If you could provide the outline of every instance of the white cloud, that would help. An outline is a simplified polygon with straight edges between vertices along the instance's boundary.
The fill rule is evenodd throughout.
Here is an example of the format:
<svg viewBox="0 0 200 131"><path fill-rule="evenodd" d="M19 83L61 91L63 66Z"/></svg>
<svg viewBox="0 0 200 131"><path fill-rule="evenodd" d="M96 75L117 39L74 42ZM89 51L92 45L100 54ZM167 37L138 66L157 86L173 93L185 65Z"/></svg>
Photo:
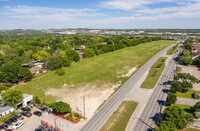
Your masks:
<svg viewBox="0 0 200 131"><path fill-rule="evenodd" d="M36 20L61 21L70 21L75 19L78 17L92 17L104 15L103 13L98 13L97 11L99 10L95 9L84 8L82 9L68 9L56 8L42 7L24 6L20 6L20 5L16 7L4 6L4 12L3 10L0 14L3 15L10 17L23 19Z"/></svg>

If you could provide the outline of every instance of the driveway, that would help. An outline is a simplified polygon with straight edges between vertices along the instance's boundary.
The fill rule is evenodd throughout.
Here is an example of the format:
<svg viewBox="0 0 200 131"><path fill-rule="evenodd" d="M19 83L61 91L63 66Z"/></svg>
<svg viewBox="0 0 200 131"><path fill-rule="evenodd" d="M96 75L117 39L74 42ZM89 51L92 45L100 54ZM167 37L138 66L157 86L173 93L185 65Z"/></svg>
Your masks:
<svg viewBox="0 0 200 131"><path fill-rule="evenodd" d="M187 98L177 97L176 105L177 104L186 105L190 106L194 106L196 103L200 101L200 100L196 99L191 99Z"/></svg>

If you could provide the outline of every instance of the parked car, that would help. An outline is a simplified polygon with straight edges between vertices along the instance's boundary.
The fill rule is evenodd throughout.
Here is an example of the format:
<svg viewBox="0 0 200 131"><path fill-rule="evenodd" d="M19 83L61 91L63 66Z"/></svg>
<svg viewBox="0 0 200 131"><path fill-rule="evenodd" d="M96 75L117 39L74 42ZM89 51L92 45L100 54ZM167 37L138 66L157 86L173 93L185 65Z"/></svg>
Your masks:
<svg viewBox="0 0 200 131"><path fill-rule="evenodd" d="M37 129L39 128L35 129L35 131L44 131L41 129Z"/></svg>
<svg viewBox="0 0 200 131"><path fill-rule="evenodd" d="M12 123L12 121L8 120L7 120L3 122L6 124L9 125L13 124Z"/></svg>
<svg viewBox="0 0 200 131"><path fill-rule="evenodd" d="M37 116L42 116L42 112L38 111L33 112L33 114Z"/></svg>
<svg viewBox="0 0 200 131"><path fill-rule="evenodd" d="M22 126L24 123L23 121L20 121L16 123L13 127L14 130Z"/></svg>
<svg viewBox="0 0 200 131"><path fill-rule="evenodd" d="M13 117L17 119L23 120L24 118L21 114L17 114Z"/></svg>
<svg viewBox="0 0 200 131"><path fill-rule="evenodd" d="M12 116L9 120L13 122L17 122L17 118L13 117Z"/></svg>
<svg viewBox="0 0 200 131"><path fill-rule="evenodd" d="M44 111L48 111L48 108L46 107L43 107L39 108L40 110L44 112Z"/></svg>
<svg viewBox="0 0 200 131"><path fill-rule="evenodd" d="M20 113L24 116L31 117L32 115L33 114L27 111L24 111Z"/></svg>
<svg viewBox="0 0 200 131"><path fill-rule="evenodd" d="M31 109L28 107L22 107L21 110L24 111L29 111L30 113Z"/></svg>
<svg viewBox="0 0 200 131"><path fill-rule="evenodd" d="M6 129L8 130L4 130L7 131L14 131L11 129Z"/></svg>
<svg viewBox="0 0 200 131"><path fill-rule="evenodd" d="M1 125L0 126L0 130L5 129L9 128L8 127L8 125L4 123Z"/></svg>

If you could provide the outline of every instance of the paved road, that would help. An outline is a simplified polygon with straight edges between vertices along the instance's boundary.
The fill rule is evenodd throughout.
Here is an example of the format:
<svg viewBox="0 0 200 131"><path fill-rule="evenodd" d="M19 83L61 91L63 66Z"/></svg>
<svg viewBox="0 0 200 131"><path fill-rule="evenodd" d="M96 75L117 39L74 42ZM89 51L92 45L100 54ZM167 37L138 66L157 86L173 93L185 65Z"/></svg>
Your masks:
<svg viewBox="0 0 200 131"><path fill-rule="evenodd" d="M160 114L159 112L163 109L161 105L165 106L166 104L166 99L167 95L166 91L170 90L169 89L169 85L167 84L162 84L168 82L172 82L176 69L177 62L176 64L176 62L178 54L180 51L176 53L175 53L168 64L161 76L155 87L155 89L151 97L150 98L148 103L141 114L139 118L133 118L136 119L134 123L131 124L134 124L133 128L128 130L137 131L147 131L152 130L155 126L155 124L158 119Z"/></svg>
<svg viewBox="0 0 200 131"><path fill-rule="evenodd" d="M129 92L135 85L140 79L143 75L157 60L160 56L164 54L167 50L173 46L174 46L175 43L166 48L161 51L154 56L141 67L126 83L110 98L97 112L84 126L81 130L82 131L95 131L99 130L99 129L106 121L109 117L115 110L119 104L123 101L125 97Z"/></svg>

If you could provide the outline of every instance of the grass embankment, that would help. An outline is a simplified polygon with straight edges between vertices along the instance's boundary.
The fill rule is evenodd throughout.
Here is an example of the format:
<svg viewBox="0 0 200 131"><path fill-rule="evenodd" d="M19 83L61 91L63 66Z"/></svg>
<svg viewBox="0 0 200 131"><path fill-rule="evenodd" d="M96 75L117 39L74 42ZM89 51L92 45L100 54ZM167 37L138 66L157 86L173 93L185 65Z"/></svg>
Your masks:
<svg viewBox="0 0 200 131"><path fill-rule="evenodd" d="M178 48L180 44L179 42L178 44L177 44L172 47L167 51L166 55L173 55L174 53Z"/></svg>
<svg viewBox="0 0 200 131"><path fill-rule="evenodd" d="M139 68L148 60L162 49L170 45L176 41L161 40L163 41L157 41L140 44L141 45L126 48L116 51L104 54L83 60L68 67L63 68L66 72L64 76L58 76L53 72L48 73L39 77L33 79L29 82L25 84L17 86L16 88L20 89L24 93L32 94L38 96L42 99L43 94L42 90L46 91L47 89L52 88L62 88L64 84L70 85L74 85L73 88L76 88L80 86L77 84L84 83L91 83L97 81L102 81L107 82L111 84L114 84L115 80L115 73L116 71L118 77L117 81L121 80L122 81L127 79L125 78L119 77L123 74L126 74L131 68L135 67ZM50 102L55 100L52 96L47 96L46 101ZM102 87L102 83L98 85Z"/></svg>
<svg viewBox="0 0 200 131"><path fill-rule="evenodd" d="M200 129L190 128L186 128L179 130L180 131L200 131Z"/></svg>
<svg viewBox="0 0 200 131"><path fill-rule="evenodd" d="M116 110L109 118L100 130L101 131L124 131L127 125L129 120L137 106L138 103L137 103L133 101L123 101L118 107Z"/></svg>
<svg viewBox="0 0 200 131"><path fill-rule="evenodd" d="M192 94L196 92L200 93L200 91L199 91L189 90L191 91L187 91L186 93L177 92L176 95L178 97L189 98L193 99L192 96Z"/></svg>
<svg viewBox="0 0 200 131"><path fill-rule="evenodd" d="M167 58L168 57L162 57L160 58L155 62L151 68L150 67L149 73L147 77L141 86L141 88L151 89L154 88L154 87L156 84L165 67L165 62Z"/></svg>

